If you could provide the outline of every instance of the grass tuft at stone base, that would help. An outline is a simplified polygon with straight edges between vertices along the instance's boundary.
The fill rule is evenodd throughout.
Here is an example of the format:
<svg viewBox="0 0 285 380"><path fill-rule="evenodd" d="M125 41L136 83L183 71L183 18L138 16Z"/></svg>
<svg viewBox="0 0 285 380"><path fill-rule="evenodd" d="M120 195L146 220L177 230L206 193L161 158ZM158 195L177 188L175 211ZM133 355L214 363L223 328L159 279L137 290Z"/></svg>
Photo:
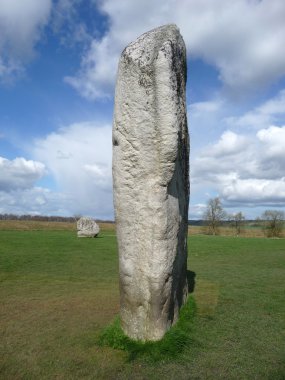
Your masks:
<svg viewBox="0 0 285 380"><path fill-rule="evenodd" d="M193 297L190 295L186 303L181 309L179 319L175 325L170 328L170 329L161 340L155 342L149 341L145 342L139 341L134 341L125 335L120 325L120 318L118 317L108 326L103 330L99 337L98 344L101 346L107 346L116 349L122 350L127 352L129 361L139 358L143 358L146 362L156 362L162 360L166 360L177 359L186 347L194 343L192 333L194 330L194 323L196 311L196 304Z"/></svg>

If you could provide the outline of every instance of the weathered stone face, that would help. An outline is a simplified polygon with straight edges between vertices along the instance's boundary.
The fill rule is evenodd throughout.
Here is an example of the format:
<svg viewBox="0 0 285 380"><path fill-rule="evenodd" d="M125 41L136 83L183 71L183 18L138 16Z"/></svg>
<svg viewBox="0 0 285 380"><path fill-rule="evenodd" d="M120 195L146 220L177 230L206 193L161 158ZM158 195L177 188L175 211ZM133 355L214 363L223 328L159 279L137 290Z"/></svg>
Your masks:
<svg viewBox="0 0 285 380"><path fill-rule="evenodd" d="M184 303L187 295L186 269L187 265L187 238L189 187L189 146L185 98L186 72L186 58L185 45L177 27L173 25L166 25L144 34L126 48L121 55L117 80L113 129L113 165L114 199L119 255L122 328L129 337L139 340L158 340L177 319L180 306Z"/></svg>
<svg viewBox="0 0 285 380"><path fill-rule="evenodd" d="M81 217L77 222L77 236L80 237L95 237L99 234L100 230L99 226L97 224L93 219L86 217Z"/></svg>

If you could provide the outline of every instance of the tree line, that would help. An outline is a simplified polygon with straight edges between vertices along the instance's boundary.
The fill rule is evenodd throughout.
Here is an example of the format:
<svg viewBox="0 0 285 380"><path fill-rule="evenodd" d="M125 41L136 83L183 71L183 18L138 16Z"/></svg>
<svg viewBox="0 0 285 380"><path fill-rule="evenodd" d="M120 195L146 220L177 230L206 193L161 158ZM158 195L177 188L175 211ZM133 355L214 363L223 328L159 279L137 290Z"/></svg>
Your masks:
<svg viewBox="0 0 285 380"><path fill-rule="evenodd" d="M245 217L243 213L239 212L234 214L230 214L226 213L222 206L221 201L219 197L209 199L207 204L205 212L203 217L205 229L207 234L214 235L218 235L220 232L220 227L224 225L229 225L234 228L237 236L240 235L242 230L245 226ZM279 210L266 210L256 221L257 224L263 228L264 234L268 237L281 237L284 226L284 212Z"/></svg>
<svg viewBox="0 0 285 380"><path fill-rule="evenodd" d="M9 213L10 214L6 213L4 214L0 214L0 220L17 220L22 221L20 220L31 221L40 221L59 222L75 222L75 217L52 216L34 215L26 214L22 215L18 215Z"/></svg>
<svg viewBox="0 0 285 380"><path fill-rule="evenodd" d="M68 217L60 216L56 216L34 215L26 214L20 215L9 213L3 213L5 214L0 214L0 220L5 220L32 221L37 221L58 222L66 222L73 223L77 221L83 215L79 214L74 214L76 215ZM110 220L103 220L95 218L97 222L114 223L114 221Z"/></svg>

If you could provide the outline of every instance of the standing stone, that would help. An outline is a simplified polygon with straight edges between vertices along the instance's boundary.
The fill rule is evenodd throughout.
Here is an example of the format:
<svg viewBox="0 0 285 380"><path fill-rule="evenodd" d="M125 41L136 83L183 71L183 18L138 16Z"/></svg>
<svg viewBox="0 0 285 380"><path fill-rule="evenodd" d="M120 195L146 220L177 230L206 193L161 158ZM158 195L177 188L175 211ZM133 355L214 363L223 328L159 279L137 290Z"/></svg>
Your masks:
<svg viewBox="0 0 285 380"><path fill-rule="evenodd" d="M99 226L97 224L92 218L86 217L81 217L77 222L77 236L80 237L95 237L99 234L100 230Z"/></svg>
<svg viewBox="0 0 285 380"><path fill-rule="evenodd" d="M122 329L130 337L137 340L159 340L178 318L179 309L187 298L187 242L189 187L189 143L186 114L185 94L186 78L186 54L184 42L176 25L166 25L145 33L124 49L120 60L116 87L115 108L113 128L113 165L114 199L119 255Z"/></svg>

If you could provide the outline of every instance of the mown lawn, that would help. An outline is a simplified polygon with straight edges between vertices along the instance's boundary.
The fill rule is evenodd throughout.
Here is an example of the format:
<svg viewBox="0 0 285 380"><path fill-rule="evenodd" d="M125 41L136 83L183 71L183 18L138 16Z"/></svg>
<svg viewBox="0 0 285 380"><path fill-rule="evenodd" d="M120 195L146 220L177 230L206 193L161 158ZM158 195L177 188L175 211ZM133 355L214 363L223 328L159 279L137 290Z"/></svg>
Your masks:
<svg viewBox="0 0 285 380"><path fill-rule="evenodd" d="M131 360L128 352L100 346L97 340L102 331L119 313L118 277L116 239L112 230L104 230L97 239L77 239L74 231L0 231L0 379L6 379L204 379L266 379L278 380L285 379L285 239L194 236L189 237L189 270L196 272L194 294L197 310L191 331L191 341L181 354L173 359L166 357L155 363L142 355Z"/></svg>

